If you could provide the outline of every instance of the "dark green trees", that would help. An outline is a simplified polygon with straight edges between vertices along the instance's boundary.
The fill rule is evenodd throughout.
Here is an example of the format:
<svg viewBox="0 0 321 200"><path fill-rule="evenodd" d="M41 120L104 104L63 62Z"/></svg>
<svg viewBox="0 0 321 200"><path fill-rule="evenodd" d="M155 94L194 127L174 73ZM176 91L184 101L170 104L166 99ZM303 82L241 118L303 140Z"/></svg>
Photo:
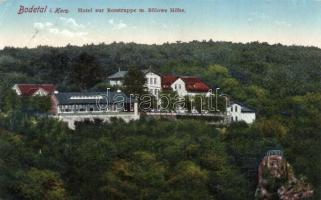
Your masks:
<svg viewBox="0 0 321 200"><path fill-rule="evenodd" d="M34 96L26 97L18 96L14 91L10 90L8 90L5 94L3 98L3 104L2 111L6 113L17 111L23 112L27 114L40 114L49 112L51 108L51 100L49 96Z"/></svg>
<svg viewBox="0 0 321 200"><path fill-rule="evenodd" d="M193 41L159 45L148 45L117 43L106 45L67 46L63 48L41 47L32 49L22 48L5 48L0 51L0 124L2 129L9 129L16 132L0 136L0 195L6 194L13 195L12 199L17 198L11 186L22 183L13 178L16 172L21 171L26 174L33 168L40 170L49 170L62 180L66 191L75 199L131 198L138 196L153 199L156 195L160 198L166 199L192 198L199 195L205 199L210 196L216 199L253 199L253 190L244 189L244 174L247 178L246 184L255 185L256 175L252 170L256 168L261 152L270 146L281 143L287 158L298 174L305 176L315 189L315 199L320 199L320 161L321 133L320 82L321 72L320 67L321 49L313 47L271 45L260 43L237 44L226 42L203 42ZM180 75L198 75L214 88L219 86L221 91L250 106L256 108L259 120L251 127L241 124L232 125L225 133L223 141L207 146L202 142L201 136L205 136L205 140L217 142L217 138L207 137L216 133L214 129L202 132L202 128L207 127L188 122L184 125L166 122L134 123L128 125L117 121L112 125L83 126L75 134L71 134L59 125L53 125L51 121L41 123L36 119L25 116L21 109L24 102L5 92L17 83L54 83L65 91L89 89L93 86L104 89L106 85L100 81L106 76L103 71L113 72L119 67L127 67L133 65L145 68L152 65L164 74L173 73ZM136 86L144 84L143 76L137 70L132 73L126 84L130 93L144 93ZM221 144L226 145L228 151L211 149ZM196 185L200 187L193 193L183 188L190 188ZM228 166L223 170L215 169L216 166ZM38 108L49 108L40 102ZM195 182L189 180L187 176L195 177ZM42 150L43 157L39 157L39 149ZM246 196L243 191L251 193L250 197ZM225 153L233 158L231 163ZM242 174L238 173L238 165ZM7 199L7 195L0 198Z"/></svg>
<svg viewBox="0 0 321 200"><path fill-rule="evenodd" d="M130 67L124 79L124 84L123 82L125 92L129 95L130 94L140 95L148 93L147 92L145 86L144 86L146 81L145 77L142 71L135 67Z"/></svg>
<svg viewBox="0 0 321 200"><path fill-rule="evenodd" d="M95 57L87 53L81 53L73 62L70 69L69 78L71 82L72 83L81 90L90 89L88 88L92 87L100 81L104 80L105 76L104 72L98 63Z"/></svg>
<svg viewBox="0 0 321 200"><path fill-rule="evenodd" d="M24 124L25 128L19 133L7 133L0 130L0 187L0 198L25 199L56 199L60 200L69 199L129 199L133 200L170 199L219 199L223 200L238 199L249 199L249 192L245 179L238 171L236 166L231 165L230 158L226 153L224 145L220 140L216 131L203 123L194 121L177 121L176 123L168 121L141 121L126 123L120 120L115 120L109 124L88 123L81 125L73 132L67 130L64 126L53 120L39 120L31 119Z"/></svg>
<svg viewBox="0 0 321 200"><path fill-rule="evenodd" d="M41 200L45 199L50 200L68 200L67 195L64 184L58 174L49 170L39 170L35 168L32 168L26 172L17 172L17 178L19 182L16 187L17 192L16 196L20 197L23 199L28 199Z"/></svg>

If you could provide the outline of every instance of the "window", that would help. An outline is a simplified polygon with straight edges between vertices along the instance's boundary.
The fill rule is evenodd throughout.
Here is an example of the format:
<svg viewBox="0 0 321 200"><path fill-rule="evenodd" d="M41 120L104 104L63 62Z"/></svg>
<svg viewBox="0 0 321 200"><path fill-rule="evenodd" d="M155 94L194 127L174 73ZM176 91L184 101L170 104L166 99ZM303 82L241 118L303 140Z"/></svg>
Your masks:
<svg viewBox="0 0 321 200"><path fill-rule="evenodd" d="M233 112L233 106L231 106L231 112Z"/></svg>
<svg viewBox="0 0 321 200"><path fill-rule="evenodd" d="M236 115L235 117L235 121L237 122L238 121L238 117Z"/></svg>
<svg viewBox="0 0 321 200"><path fill-rule="evenodd" d="M237 112L237 106L235 106L235 112Z"/></svg>
<svg viewBox="0 0 321 200"><path fill-rule="evenodd" d="M180 85L179 83L178 88L181 89L181 84Z"/></svg>
<svg viewBox="0 0 321 200"><path fill-rule="evenodd" d="M154 84L156 84L156 80L157 81L155 77L154 79Z"/></svg>
<svg viewBox="0 0 321 200"><path fill-rule="evenodd" d="M154 79L150 78L150 84L152 84L153 80Z"/></svg>
<svg viewBox="0 0 321 200"><path fill-rule="evenodd" d="M175 91L177 88L177 84L175 84Z"/></svg>

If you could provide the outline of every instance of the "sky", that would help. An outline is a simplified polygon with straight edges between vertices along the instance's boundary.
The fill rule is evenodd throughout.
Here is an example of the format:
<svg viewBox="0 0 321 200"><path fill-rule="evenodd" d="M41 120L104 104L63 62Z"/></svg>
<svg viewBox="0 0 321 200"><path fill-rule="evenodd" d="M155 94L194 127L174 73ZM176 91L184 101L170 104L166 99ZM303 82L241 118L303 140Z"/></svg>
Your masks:
<svg viewBox="0 0 321 200"><path fill-rule="evenodd" d="M228 41L245 43L254 41L267 42L271 44L280 43L286 45L321 46L321 0L94 0L0 0L0 50L6 46L21 47L34 47L41 45L58 46L92 44L119 42L132 42L150 44L160 44L167 42L201 40ZM22 5L25 8L47 6L47 11L43 13L29 13L17 14ZM115 9L119 8L134 9L144 9L145 13L106 13L107 8ZM167 9L168 13L148 13L148 8ZM77 8L93 8L92 13L79 13ZM170 8L177 8L184 9L184 12L174 13L169 12ZM57 8L68 11L68 13L54 13ZM94 9L104 9L103 13L96 13Z"/></svg>

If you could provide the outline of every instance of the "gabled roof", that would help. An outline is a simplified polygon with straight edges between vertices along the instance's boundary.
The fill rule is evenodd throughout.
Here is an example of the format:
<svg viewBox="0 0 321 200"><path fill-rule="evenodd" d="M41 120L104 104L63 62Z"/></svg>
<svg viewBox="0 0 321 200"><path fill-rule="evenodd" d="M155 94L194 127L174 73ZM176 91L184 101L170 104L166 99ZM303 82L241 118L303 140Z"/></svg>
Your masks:
<svg viewBox="0 0 321 200"><path fill-rule="evenodd" d="M163 76L162 77L162 88L166 90L167 89L171 89L171 85L180 77L173 75L165 75Z"/></svg>
<svg viewBox="0 0 321 200"><path fill-rule="evenodd" d="M56 90L56 86L52 84L16 84L15 87L19 90L21 94L19 95L26 96L30 96L34 95L37 91L41 89L48 93L48 95L49 95L53 94Z"/></svg>
<svg viewBox="0 0 321 200"><path fill-rule="evenodd" d="M69 92L67 93L59 93L54 95L58 101L58 105L66 105L93 104L97 104L98 102L101 104L107 104L107 98L109 104L113 104L115 100L116 101L120 101L123 99L125 104L126 103L132 103L136 101L133 99L130 100L123 92L108 92L108 96L106 92Z"/></svg>
<svg viewBox="0 0 321 200"><path fill-rule="evenodd" d="M256 112L255 109L249 107L242 103L238 102L236 102L232 101L230 104L230 106L234 104L236 104L240 106L241 106L241 112L244 113L255 113Z"/></svg>
<svg viewBox="0 0 321 200"><path fill-rule="evenodd" d="M156 72L151 68L147 68L149 69L145 69L141 70L143 74L146 74L150 72L155 74L159 76L161 76L161 74L157 72Z"/></svg>
<svg viewBox="0 0 321 200"><path fill-rule="evenodd" d="M183 80L186 86L186 90L190 92L207 92L211 89L204 81L197 77L191 76L182 76L170 75L166 75L162 77L162 88L166 90L167 89L171 89L171 85L178 79L179 79Z"/></svg>
<svg viewBox="0 0 321 200"><path fill-rule="evenodd" d="M119 69L119 71L109 76L108 75L108 79L122 79L127 75L128 71L120 71ZM159 75L159 74L155 72L151 69L143 69L145 70L140 70L144 75L150 72L154 73L158 75Z"/></svg>
<svg viewBox="0 0 321 200"><path fill-rule="evenodd" d="M126 75L128 72L129 71L119 71L109 76L108 79L123 79Z"/></svg>
<svg viewBox="0 0 321 200"><path fill-rule="evenodd" d="M254 113L255 111L255 110L248 107L242 106L241 111L241 112L246 113Z"/></svg>
<svg viewBox="0 0 321 200"><path fill-rule="evenodd" d="M190 76L186 76L184 77L179 77L185 82L186 86L186 90L192 92L207 92L211 89L204 81L197 77Z"/></svg>

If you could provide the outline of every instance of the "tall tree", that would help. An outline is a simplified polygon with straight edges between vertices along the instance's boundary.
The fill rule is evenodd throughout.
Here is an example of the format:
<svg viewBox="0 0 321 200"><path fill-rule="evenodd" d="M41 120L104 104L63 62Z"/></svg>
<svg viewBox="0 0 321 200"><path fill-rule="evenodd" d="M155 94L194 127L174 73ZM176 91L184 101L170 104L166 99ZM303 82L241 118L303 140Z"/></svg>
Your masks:
<svg viewBox="0 0 321 200"><path fill-rule="evenodd" d="M132 68L129 68L128 72L125 77L124 80L124 89L127 94L132 94L139 95L146 94L146 89L145 85L146 81L145 77L142 71L135 67L130 67Z"/></svg>
<svg viewBox="0 0 321 200"><path fill-rule="evenodd" d="M52 50L50 55L48 59L48 60L51 65L51 66L49 69L50 72L47 74L52 77L48 77L49 80L52 80L53 83L59 84L63 83L66 79L68 74L67 72L69 71L70 63L71 60L68 55L69 54L57 52L56 50Z"/></svg>
<svg viewBox="0 0 321 200"><path fill-rule="evenodd" d="M96 84L100 81L103 80L104 74L102 69L99 65L97 61L96 57L93 56L85 52L83 53L82 53L74 60L72 66L71 64L70 78L71 82L79 87L79 89L83 90L88 89Z"/></svg>

